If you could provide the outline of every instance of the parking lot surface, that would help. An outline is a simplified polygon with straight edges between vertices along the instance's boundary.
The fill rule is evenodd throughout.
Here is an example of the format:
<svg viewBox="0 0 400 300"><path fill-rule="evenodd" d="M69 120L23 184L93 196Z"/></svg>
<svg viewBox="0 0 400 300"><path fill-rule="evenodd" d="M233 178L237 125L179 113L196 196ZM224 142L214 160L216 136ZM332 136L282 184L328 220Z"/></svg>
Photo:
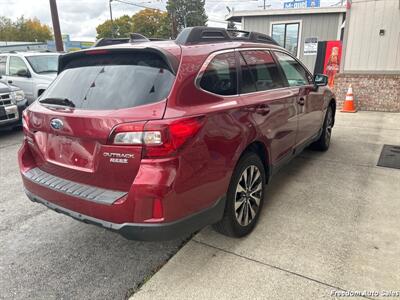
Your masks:
<svg viewBox="0 0 400 300"><path fill-rule="evenodd" d="M49 210L43 206L30 202L24 194L17 164L17 152L23 138L21 132L0 132L0 299L125 299L137 285L144 281L182 246L182 240L149 243L129 241L112 232L90 225L84 224Z"/></svg>
<svg viewBox="0 0 400 300"><path fill-rule="evenodd" d="M400 114L361 112L354 114L338 113L330 150L324 154L307 150L279 172L268 187L263 211L255 231L248 238L234 239L222 236L207 227L188 243L149 281L134 295L134 299L341 299L336 292L353 292L357 291L380 292L380 297L370 296L366 298L395 299L400 297L384 297L391 291L400 293L400 170L376 167L383 144L400 145ZM358 296L345 299L360 299Z"/></svg>

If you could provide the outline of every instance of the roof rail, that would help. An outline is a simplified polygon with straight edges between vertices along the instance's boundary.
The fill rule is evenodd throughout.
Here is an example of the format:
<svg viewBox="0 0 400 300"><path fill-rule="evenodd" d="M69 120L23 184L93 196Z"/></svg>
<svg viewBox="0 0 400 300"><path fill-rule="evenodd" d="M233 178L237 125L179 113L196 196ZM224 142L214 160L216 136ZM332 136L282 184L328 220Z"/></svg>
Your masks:
<svg viewBox="0 0 400 300"><path fill-rule="evenodd" d="M256 32L246 31L242 30L228 29L228 33L232 36L232 39L237 40L242 40L246 41L247 40L252 42L265 43L277 45L280 45L270 36L262 33Z"/></svg>
<svg viewBox="0 0 400 300"><path fill-rule="evenodd" d="M129 39L128 37L124 38L102 38L97 41L94 45L93 47L97 47L113 45L131 43L139 43L153 41L157 41L166 40L164 39L152 38L148 38L145 36L139 33L131 33Z"/></svg>
<svg viewBox="0 0 400 300"><path fill-rule="evenodd" d="M102 38L98 40L97 40L93 47L97 47L114 45L119 44L129 43L130 39L128 38Z"/></svg>
<svg viewBox="0 0 400 300"><path fill-rule="evenodd" d="M226 29L222 28L208 27L191 27L183 29L176 39L176 43L184 45L224 41L244 41L258 43L263 43L270 44L279 45L274 39L267 35L262 33L239 30Z"/></svg>
<svg viewBox="0 0 400 300"><path fill-rule="evenodd" d="M132 33L130 34L130 38L129 42L134 43L142 42L146 42L151 41L148 38L141 34L137 33Z"/></svg>

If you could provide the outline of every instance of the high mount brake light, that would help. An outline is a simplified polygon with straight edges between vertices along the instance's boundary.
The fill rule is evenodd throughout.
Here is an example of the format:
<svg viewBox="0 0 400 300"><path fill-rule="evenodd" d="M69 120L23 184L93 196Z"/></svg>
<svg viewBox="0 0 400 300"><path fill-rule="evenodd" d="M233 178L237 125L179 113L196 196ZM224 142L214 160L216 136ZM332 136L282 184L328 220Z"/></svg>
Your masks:
<svg viewBox="0 0 400 300"><path fill-rule="evenodd" d="M93 50L85 51L85 54L88 55L96 55L107 54L111 52L108 50L103 50L99 49L101 50Z"/></svg>
<svg viewBox="0 0 400 300"><path fill-rule="evenodd" d="M191 138L195 136L201 128L204 122L204 117L193 117L179 120L174 120L150 121L144 124L122 124L116 127L110 137L109 143L116 145L139 145L144 147L144 157L147 158L163 157L171 155L182 146Z"/></svg>

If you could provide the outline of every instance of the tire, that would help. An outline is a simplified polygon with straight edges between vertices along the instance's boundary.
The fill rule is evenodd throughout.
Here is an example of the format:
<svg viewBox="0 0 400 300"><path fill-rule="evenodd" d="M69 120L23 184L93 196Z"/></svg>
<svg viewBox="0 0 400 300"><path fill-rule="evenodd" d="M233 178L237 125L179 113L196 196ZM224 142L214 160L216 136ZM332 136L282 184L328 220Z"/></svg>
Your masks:
<svg viewBox="0 0 400 300"><path fill-rule="evenodd" d="M220 233L232 237L242 237L248 235L254 228L258 220L264 201L266 176L264 166L260 158L257 154L250 152L246 152L240 159L234 171L229 185L224 214L222 220L213 225L214 229ZM244 181L247 177L247 182Z"/></svg>
<svg viewBox="0 0 400 300"><path fill-rule="evenodd" d="M322 129L322 132L320 137L317 141L312 144L311 143L311 148L315 150L322 151L326 151L329 149L333 125L333 122L334 118L332 106L329 106L326 113Z"/></svg>

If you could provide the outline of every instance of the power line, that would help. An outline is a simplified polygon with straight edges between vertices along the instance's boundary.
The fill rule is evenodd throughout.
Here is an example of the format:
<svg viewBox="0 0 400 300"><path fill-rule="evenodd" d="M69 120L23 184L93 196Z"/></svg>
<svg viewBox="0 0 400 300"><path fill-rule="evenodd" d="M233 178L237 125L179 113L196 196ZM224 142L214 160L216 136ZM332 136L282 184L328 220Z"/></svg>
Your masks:
<svg viewBox="0 0 400 300"><path fill-rule="evenodd" d="M112 0L113 2L117 2L130 5L138 7L147 9L158 10L166 12L167 11L163 9L150 7L142 4L136 3L131 2L123 0Z"/></svg>

